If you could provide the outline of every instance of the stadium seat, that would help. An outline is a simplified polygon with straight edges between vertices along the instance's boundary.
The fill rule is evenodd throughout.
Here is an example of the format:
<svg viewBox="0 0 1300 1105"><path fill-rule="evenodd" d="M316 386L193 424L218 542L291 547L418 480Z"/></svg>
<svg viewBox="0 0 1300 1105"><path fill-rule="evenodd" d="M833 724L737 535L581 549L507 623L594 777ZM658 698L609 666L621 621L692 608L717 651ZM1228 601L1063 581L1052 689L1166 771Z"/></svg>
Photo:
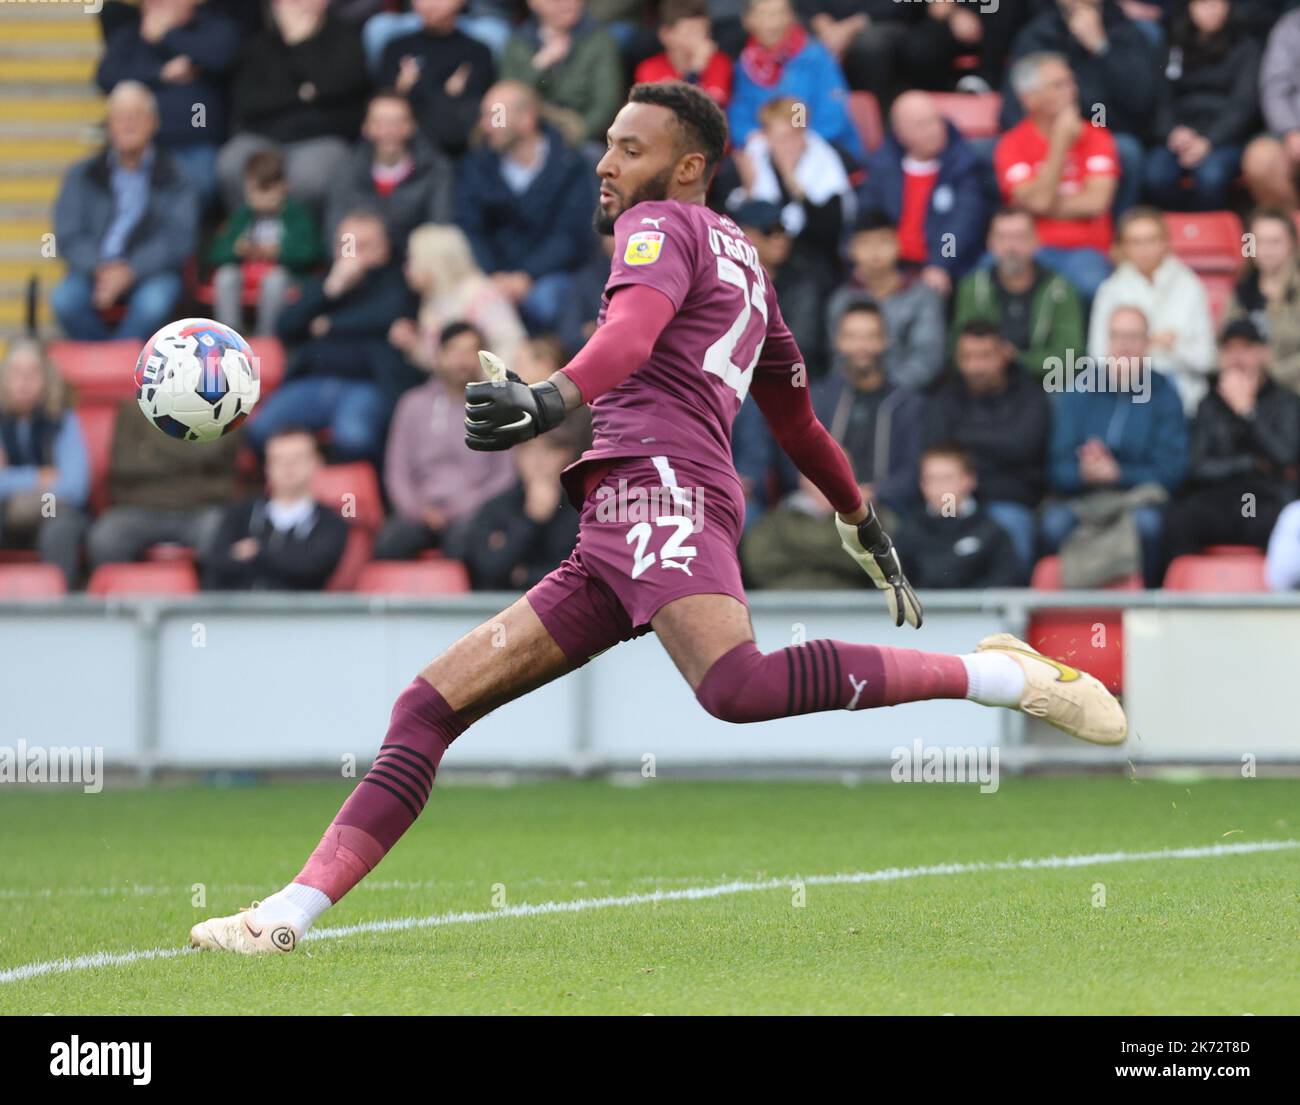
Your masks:
<svg viewBox="0 0 1300 1105"><path fill-rule="evenodd" d="M0 565L0 600L23 600L62 596L66 593L66 583L62 572L53 565L40 563L10 563Z"/></svg>
<svg viewBox="0 0 1300 1105"><path fill-rule="evenodd" d="M459 561L443 558L431 560L401 561L373 561L363 567L355 587L356 592L370 594L439 594L462 593L470 590L469 575L464 565Z"/></svg>
<svg viewBox="0 0 1300 1105"><path fill-rule="evenodd" d="M1233 294L1237 278L1233 273L1202 273L1200 277L1204 286L1212 317L1216 330L1221 327Z"/></svg>
<svg viewBox="0 0 1300 1105"><path fill-rule="evenodd" d="M40 563L40 554L34 549L6 549L0 548L0 565L17 564L29 564Z"/></svg>
<svg viewBox="0 0 1300 1105"><path fill-rule="evenodd" d="M261 383L260 399L264 399L279 387L283 381L286 369L286 356L284 348L280 341L273 337L256 337L247 339L256 359Z"/></svg>
<svg viewBox="0 0 1300 1105"><path fill-rule="evenodd" d="M48 352L52 362L64 380L76 389L75 399L78 404L97 403L113 403L136 394L133 373L142 345L134 340L95 342L81 342L62 340L50 344Z"/></svg>
<svg viewBox="0 0 1300 1105"><path fill-rule="evenodd" d="M96 403L79 407L76 412L86 445L91 477L90 505L95 513L103 512L108 503L108 474L117 409L116 405Z"/></svg>
<svg viewBox="0 0 1300 1105"><path fill-rule="evenodd" d="M191 547L178 543L167 542L153 545L146 549L144 557L147 562L156 563L182 562L187 563L194 563L196 558L196 551Z"/></svg>
<svg viewBox="0 0 1300 1105"><path fill-rule="evenodd" d="M1237 215L1229 210L1191 214L1169 213L1165 215L1173 252L1199 274L1214 273L1236 274L1242 263L1242 224Z"/></svg>
<svg viewBox="0 0 1300 1105"><path fill-rule="evenodd" d="M1252 548L1247 552L1229 551L1176 557L1169 566L1164 581L1165 589L1175 591L1232 593L1259 592L1268 590L1265 578L1265 556L1260 550Z"/></svg>
<svg viewBox="0 0 1300 1105"><path fill-rule="evenodd" d="M312 490L315 499L339 512L347 521L375 534L384 522L384 511L378 479L374 467L365 461L322 466L317 472Z"/></svg>
<svg viewBox="0 0 1300 1105"><path fill-rule="evenodd" d="M196 593L199 589L197 575L192 564L181 561L166 562L114 563L102 565L93 572L87 586L87 593L99 596L122 595L168 595Z"/></svg>
<svg viewBox="0 0 1300 1105"><path fill-rule="evenodd" d="M354 589L365 566L371 562L374 544L374 533L354 524L349 526L346 543L338 564L325 586L327 592L348 592Z"/></svg>
<svg viewBox="0 0 1300 1105"><path fill-rule="evenodd" d="M873 151L880 146L885 134L882 116L878 100L872 93L859 91L849 93L847 104L849 114L868 152Z"/></svg>
<svg viewBox="0 0 1300 1105"><path fill-rule="evenodd" d="M994 92L975 94L959 93L932 93L931 98L941 114L954 125L963 136L969 139L981 139L995 137L999 134L999 119L1002 101L1001 94Z"/></svg>
<svg viewBox="0 0 1300 1105"><path fill-rule="evenodd" d="M1059 556L1045 556L1036 563L1031 578L1030 587L1035 590L1063 591ZM1135 573L1104 586L1103 590L1143 590L1143 582L1140 574Z"/></svg>

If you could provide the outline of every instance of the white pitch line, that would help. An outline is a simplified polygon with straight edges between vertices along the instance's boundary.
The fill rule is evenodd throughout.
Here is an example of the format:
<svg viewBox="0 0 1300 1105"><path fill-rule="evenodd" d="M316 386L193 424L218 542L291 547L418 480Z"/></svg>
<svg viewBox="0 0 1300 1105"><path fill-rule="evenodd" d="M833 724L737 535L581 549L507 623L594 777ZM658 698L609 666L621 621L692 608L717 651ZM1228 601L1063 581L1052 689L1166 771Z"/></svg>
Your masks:
<svg viewBox="0 0 1300 1105"><path fill-rule="evenodd" d="M522 904L483 911L466 911L354 924L313 930L305 940L322 940L355 935L474 923L512 917L529 917L678 901L690 901L779 889L795 885L841 885L896 881L922 877L1023 870L1061 869L1153 860L1209 858L1300 849L1300 840L1288 840L1232 843L1140 852L1115 852L970 863L951 863L824 875L796 876L755 881L734 881L720 884L629 895ZM26 964L0 971L0 985L45 975L123 965L146 960L174 958L191 952L186 948L157 948L120 953L100 952L82 956Z"/></svg>

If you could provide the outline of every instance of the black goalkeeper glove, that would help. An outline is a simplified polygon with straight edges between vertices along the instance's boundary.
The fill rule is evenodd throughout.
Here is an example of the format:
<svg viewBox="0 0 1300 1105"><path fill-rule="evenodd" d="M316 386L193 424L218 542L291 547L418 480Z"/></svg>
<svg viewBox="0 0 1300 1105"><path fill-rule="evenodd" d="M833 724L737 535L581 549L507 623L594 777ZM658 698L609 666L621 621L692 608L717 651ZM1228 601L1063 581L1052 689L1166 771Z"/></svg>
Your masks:
<svg viewBox="0 0 1300 1105"><path fill-rule="evenodd" d="M565 402L557 387L548 381L529 386L515 373L506 369L495 355L480 350L479 358L490 380L466 384L466 445L477 452L505 450L548 431L561 423L566 415Z"/></svg>
<svg viewBox="0 0 1300 1105"><path fill-rule="evenodd" d="M846 523L836 513L835 520L843 548L862 567L877 588L883 592L895 625L901 627L905 622L915 628L921 627L923 616L922 607L910 583L904 574L893 542L881 526L872 505L868 504L868 516L856 525Z"/></svg>

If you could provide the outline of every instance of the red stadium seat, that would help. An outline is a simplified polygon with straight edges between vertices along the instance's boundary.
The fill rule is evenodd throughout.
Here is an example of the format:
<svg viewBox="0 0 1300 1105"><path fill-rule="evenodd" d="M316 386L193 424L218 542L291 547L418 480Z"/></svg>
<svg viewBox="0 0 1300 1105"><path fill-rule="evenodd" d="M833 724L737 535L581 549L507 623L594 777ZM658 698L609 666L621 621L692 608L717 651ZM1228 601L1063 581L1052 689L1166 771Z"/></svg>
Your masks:
<svg viewBox="0 0 1300 1105"><path fill-rule="evenodd" d="M1233 273L1202 273L1201 279L1205 289L1212 317L1216 330L1221 327L1234 291L1237 278Z"/></svg>
<svg viewBox="0 0 1300 1105"><path fill-rule="evenodd" d="M468 571L461 562L444 558L435 560L397 561L372 561L363 568L354 590L368 594L439 594L462 593L470 590Z"/></svg>
<svg viewBox="0 0 1300 1105"><path fill-rule="evenodd" d="M1176 557L1169 566L1164 581L1165 590L1179 591L1233 593L1260 592L1268 590L1265 578L1265 556L1260 550L1252 548L1247 552L1223 552L1210 555L1190 555Z"/></svg>
<svg viewBox="0 0 1300 1105"><path fill-rule="evenodd" d="M40 554L34 549L8 549L0 548L0 565L17 564L31 564L40 563Z"/></svg>
<svg viewBox="0 0 1300 1105"><path fill-rule="evenodd" d="M848 112L866 149L870 152L878 148L883 140L885 132L881 111L878 100L872 93L859 91L849 93L847 104Z"/></svg>
<svg viewBox="0 0 1300 1105"><path fill-rule="evenodd" d="M169 542L156 544L146 549L144 557L147 562L156 563L182 562L187 563L194 563L196 559L196 550L183 544Z"/></svg>
<svg viewBox="0 0 1300 1105"><path fill-rule="evenodd" d="M1172 251L1199 274L1219 273L1236 274L1243 262L1242 224L1237 215L1229 210L1193 214L1167 213L1164 218L1169 231Z"/></svg>
<svg viewBox="0 0 1300 1105"><path fill-rule="evenodd" d="M1040 559L1034 567L1030 585L1032 589L1054 591L1063 589L1061 579L1060 558L1056 556L1048 556ZM1110 590L1143 590L1143 582L1140 574L1136 573L1106 585L1101 589Z"/></svg>
<svg viewBox="0 0 1300 1105"><path fill-rule="evenodd" d="M132 340L98 342L56 341L50 344L48 351L52 362L64 380L76 389L77 404L114 402L135 395L133 374L142 343Z"/></svg>
<svg viewBox="0 0 1300 1105"><path fill-rule="evenodd" d="M995 137L999 134L999 121L1002 99L1000 93L992 92L975 94L959 93L932 93L931 97L940 113L955 126L962 135L969 139L979 139Z"/></svg>
<svg viewBox="0 0 1300 1105"><path fill-rule="evenodd" d="M191 594L200 590L194 566L188 562L172 561L168 562L114 563L102 565L94 571L87 586L87 593L98 596L121 595L160 595Z"/></svg>
<svg viewBox="0 0 1300 1105"><path fill-rule="evenodd" d="M338 564L325 586L325 590L331 592L345 592L352 591L356 585L364 568L371 562L374 544L374 534L358 525L350 525L344 549Z"/></svg>
<svg viewBox="0 0 1300 1105"><path fill-rule="evenodd" d="M273 337L256 337L247 339L256 359L261 383L260 398L264 398L278 388L283 381L286 368L286 356L284 348L280 341Z"/></svg>
<svg viewBox="0 0 1300 1105"><path fill-rule="evenodd" d="M0 564L0 600L26 600L60 596L66 594L66 583L62 572L53 565L38 563Z"/></svg>
<svg viewBox="0 0 1300 1105"><path fill-rule="evenodd" d="M90 505L96 513L102 512L108 504L108 474L117 410L117 406L100 403L80 406L76 412L81 428L87 451L91 477Z"/></svg>
<svg viewBox="0 0 1300 1105"><path fill-rule="evenodd" d="M347 521L375 534L383 524L384 512L378 479L374 467L365 461L322 466L317 472L312 490L315 499L339 512Z"/></svg>

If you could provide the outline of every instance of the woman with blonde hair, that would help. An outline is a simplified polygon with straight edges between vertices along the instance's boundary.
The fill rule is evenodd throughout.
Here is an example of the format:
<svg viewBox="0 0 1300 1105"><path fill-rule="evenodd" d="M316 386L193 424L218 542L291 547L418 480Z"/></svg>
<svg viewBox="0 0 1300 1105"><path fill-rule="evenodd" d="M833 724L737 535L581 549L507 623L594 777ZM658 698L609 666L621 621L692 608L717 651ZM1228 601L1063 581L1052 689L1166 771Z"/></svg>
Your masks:
<svg viewBox="0 0 1300 1105"><path fill-rule="evenodd" d="M421 298L418 320L397 319L390 328L389 339L413 364L428 371L432 369L439 335L445 326L454 322L467 322L482 333L490 348L509 364L527 333L512 302L498 291L474 259L467 237L460 228L452 225L429 224L417 228L410 236L405 270L408 284Z"/></svg>
<svg viewBox="0 0 1300 1105"><path fill-rule="evenodd" d="M0 366L0 548L35 547L42 560L61 569L70 589L76 586L80 571L80 548L87 521L82 510L89 496L90 476L85 443L77 416L66 408L63 383L38 342L26 338L13 343Z"/></svg>

